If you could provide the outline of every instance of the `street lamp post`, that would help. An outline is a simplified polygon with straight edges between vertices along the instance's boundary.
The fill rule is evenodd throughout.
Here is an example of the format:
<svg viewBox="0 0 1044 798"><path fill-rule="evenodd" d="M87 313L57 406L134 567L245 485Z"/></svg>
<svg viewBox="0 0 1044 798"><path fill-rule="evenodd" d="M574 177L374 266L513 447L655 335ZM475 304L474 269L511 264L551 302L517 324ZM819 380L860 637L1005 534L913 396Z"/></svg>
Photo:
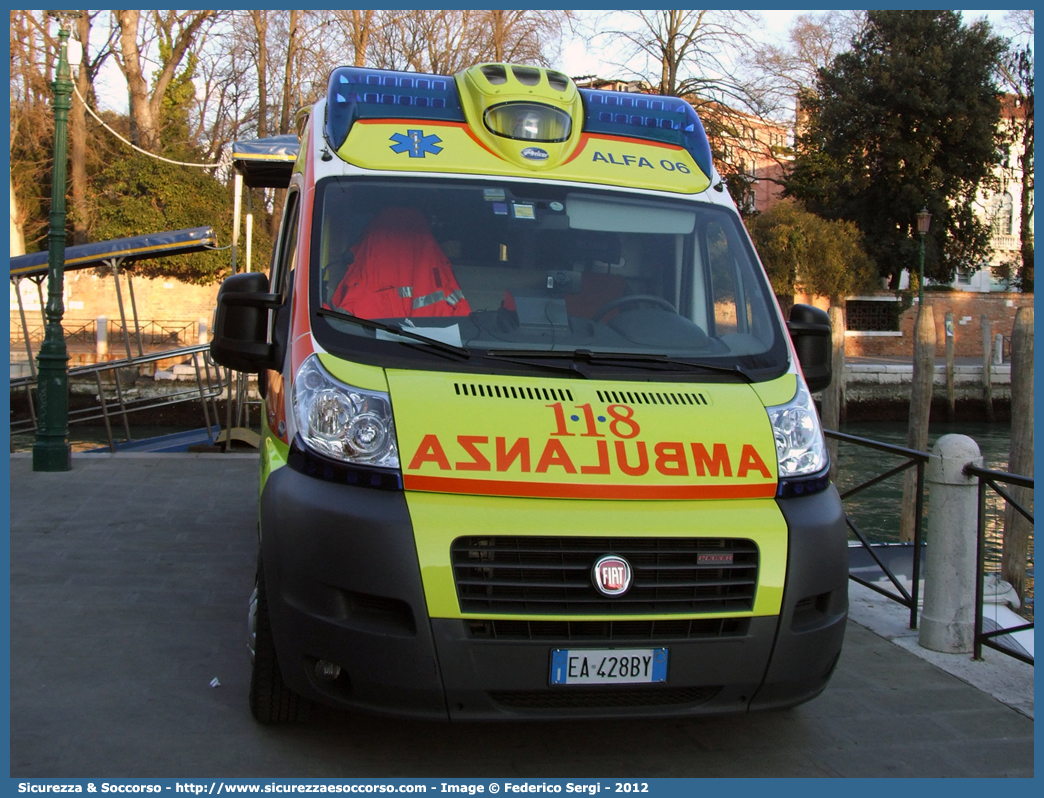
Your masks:
<svg viewBox="0 0 1044 798"><path fill-rule="evenodd" d="M55 125L53 156L53 173L49 236L48 279L45 336L38 355L38 400L39 404L38 427L32 453L33 471L67 471L71 469L71 449L67 440L68 426L68 356L61 324L64 312L63 301L63 280L65 249L67 123L73 87L67 53L69 33L63 26L59 32L59 57L55 80L53 84Z"/></svg>
<svg viewBox="0 0 1044 798"><path fill-rule="evenodd" d="M917 223L917 227L920 238L919 269L919 290L918 294L919 308L923 307L924 295L924 266L925 236L929 229L931 220L931 214L925 206L921 211L916 214Z"/></svg>

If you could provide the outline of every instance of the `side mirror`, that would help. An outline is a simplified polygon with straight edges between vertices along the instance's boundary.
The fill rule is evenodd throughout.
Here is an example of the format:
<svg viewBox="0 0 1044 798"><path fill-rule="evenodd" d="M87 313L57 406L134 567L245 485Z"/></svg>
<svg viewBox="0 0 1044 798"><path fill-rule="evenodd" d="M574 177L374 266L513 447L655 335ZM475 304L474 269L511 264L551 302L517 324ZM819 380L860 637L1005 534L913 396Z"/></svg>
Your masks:
<svg viewBox="0 0 1044 798"><path fill-rule="evenodd" d="M212 359L220 365L237 371L259 373L269 368L278 369L281 364L275 364L275 346L268 342L268 310L281 306L281 297L268 293L269 281L263 273L249 272L227 277L218 292L211 351Z"/></svg>
<svg viewBox="0 0 1044 798"><path fill-rule="evenodd" d="M830 385L832 378L832 329L827 312L809 305L797 304L792 307L787 327L794 345L809 390L813 393L823 390Z"/></svg>

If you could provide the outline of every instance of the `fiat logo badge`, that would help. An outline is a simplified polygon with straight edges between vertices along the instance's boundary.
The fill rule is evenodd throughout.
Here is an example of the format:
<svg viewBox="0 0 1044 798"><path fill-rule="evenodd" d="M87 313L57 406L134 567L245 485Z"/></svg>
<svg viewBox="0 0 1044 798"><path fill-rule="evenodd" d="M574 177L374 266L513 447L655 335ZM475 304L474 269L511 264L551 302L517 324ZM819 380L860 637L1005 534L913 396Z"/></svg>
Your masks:
<svg viewBox="0 0 1044 798"><path fill-rule="evenodd" d="M621 596L629 590L632 580L632 569L628 561L619 556L610 554L602 557L597 560L592 569L592 580L597 590L605 596L614 597Z"/></svg>

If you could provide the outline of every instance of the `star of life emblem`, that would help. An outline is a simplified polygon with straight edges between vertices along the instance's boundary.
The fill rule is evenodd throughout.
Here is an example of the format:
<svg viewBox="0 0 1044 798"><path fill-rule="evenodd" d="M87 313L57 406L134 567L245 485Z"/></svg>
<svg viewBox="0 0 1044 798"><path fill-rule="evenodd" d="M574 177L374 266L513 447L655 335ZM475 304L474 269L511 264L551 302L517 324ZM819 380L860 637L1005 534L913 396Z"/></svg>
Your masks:
<svg viewBox="0 0 1044 798"><path fill-rule="evenodd" d="M443 148L439 146L441 139L435 134L425 135L421 129L411 129L404 133L395 133L389 138L393 143L389 148L397 154L408 153L410 158L424 158L427 154L438 155Z"/></svg>

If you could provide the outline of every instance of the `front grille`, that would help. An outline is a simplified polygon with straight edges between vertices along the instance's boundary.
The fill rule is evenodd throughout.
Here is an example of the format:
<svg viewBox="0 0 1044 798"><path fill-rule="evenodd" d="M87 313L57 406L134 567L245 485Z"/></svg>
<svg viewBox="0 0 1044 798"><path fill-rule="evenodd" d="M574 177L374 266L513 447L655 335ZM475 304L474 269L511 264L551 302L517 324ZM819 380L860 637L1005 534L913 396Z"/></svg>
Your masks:
<svg viewBox="0 0 1044 798"><path fill-rule="evenodd" d="M470 620L465 622L470 637L482 639L511 640L581 641L594 640L667 640L739 637L746 635L749 627L749 618L715 618L711 619L693 619L630 621L562 621L482 620Z"/></svg>
<svg viewBox="0 0 1044 798"><path fill-rule="evenodd" d="M682 614L751 611L757 584L758 550L753 540L708 538L473 537L455 539L451 548L453 570L461 611L469 613L567 615ZM597 558L610 553L622 556L630 562L634 573L631 589L621 597L605 597L593 587L592 569Z"/></svg>
<svg viewBox="0 0 1044 798"><path fill-rule="evenodd" d="M707 702L720 691L721 687L693 687L677 688L655 687L630 688L600 687L559 688L527 691L492 691L488 693L492 701L502 706L517 709L577 709L635 707L698 704Z"/></svg>

